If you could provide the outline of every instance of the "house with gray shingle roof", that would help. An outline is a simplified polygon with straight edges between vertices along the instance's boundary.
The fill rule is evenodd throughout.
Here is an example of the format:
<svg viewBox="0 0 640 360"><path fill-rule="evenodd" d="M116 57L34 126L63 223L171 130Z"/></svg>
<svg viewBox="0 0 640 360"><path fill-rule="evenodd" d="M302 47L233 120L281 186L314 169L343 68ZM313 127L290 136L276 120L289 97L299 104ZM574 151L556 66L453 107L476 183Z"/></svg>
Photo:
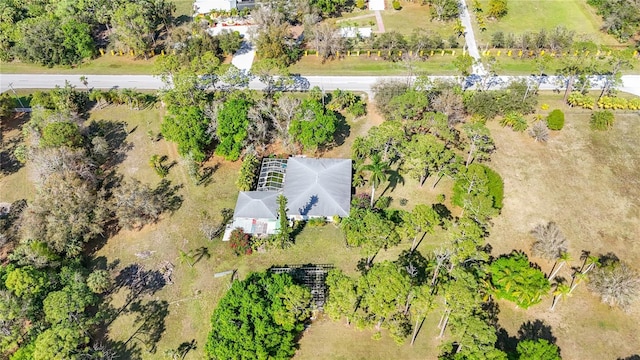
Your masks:
<svg viewBox="0 0 640 360"><path fill-rule="evenodd" d="M282 194L287 198L288 206L287 217L291 220L304 220L323 217L330 220L335 216L345 217L350 214L352 163L350 159L291 157L287 159L273 159L267 158L263 160L257 190L240 192L237 201L234 213L233 223L228 226L224 239L226 240L233 229L240 227L247 233L260 236L276 233L278 229L277 212L278 208L277 197Z"/></svg>

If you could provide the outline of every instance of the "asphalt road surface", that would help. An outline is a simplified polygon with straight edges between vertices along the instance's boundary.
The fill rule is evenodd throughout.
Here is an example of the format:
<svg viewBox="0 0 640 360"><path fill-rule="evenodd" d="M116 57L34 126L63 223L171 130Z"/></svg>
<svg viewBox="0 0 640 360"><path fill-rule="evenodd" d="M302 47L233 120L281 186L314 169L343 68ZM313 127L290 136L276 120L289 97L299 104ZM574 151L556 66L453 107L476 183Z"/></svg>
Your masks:
<svg viewBox="0 0 640 360"><path fill-rule="evenodd" d="M361 91L372 95L372 85L381 80L389 80L412 81L412 78L400 76L296 76L294 83L297 85L287 88L291 90L306 90L316 86L327 91L338 89L354 91ZM15 89L49 89L58 86L64 86L66 81L79 88L84 88L84 84L80 80L81 75L76 74L62 75L30 74L0 74L0 92L7 91L11 86ZM457 77L433 76L432 79L456 79L463 82L465 88L499 89L515 79L526 79L534 83L541 82L540 90L554 90L563 88L564 79L556 76L532 77L520 76L516 77L498 76L491 77L474 75L464 79ZM119 88L144 89L160 89L165 88L165 84L157 77L150 75L86 75L88 88L105 89ZM629 75L621 77L623 83L619 90L640 96L640 75ZM249 84L249 88L257 90L263 90L266 86L255 78ZM604 78L600 76L592 76L591 80L593 89L598 89Z"/></svg>

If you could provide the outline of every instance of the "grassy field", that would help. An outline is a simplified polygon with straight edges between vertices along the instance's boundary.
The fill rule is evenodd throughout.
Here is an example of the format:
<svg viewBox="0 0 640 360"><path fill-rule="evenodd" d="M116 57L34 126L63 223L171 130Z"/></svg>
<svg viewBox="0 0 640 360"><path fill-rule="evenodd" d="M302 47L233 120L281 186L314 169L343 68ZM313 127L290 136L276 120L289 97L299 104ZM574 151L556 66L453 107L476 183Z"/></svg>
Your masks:
<svg viewBox="0 0 640 360"><path fill-rule="evenodd" d="M422 5L417 2L402 2L403 9L397 11L393 9L387 3L387 10L381 11L382 20L386 31L397 31L405 35L410 35L415 29L424 29L441 35L446 40L449 36L453 34L453 22L445 22L431 21L428 5ZM334 19L328 19L328 21L342 25L346 22L350 24L357 24L357 26L370 26L374 22L373 29L374 31L378 30L376 23L375 12L368 10L362 10L356 9L352 12L343 14L341 17Z"/></svg>
<svg viewBox="0 0 640 360"><path fill-rule="evenodd" d="M375 58L373 55L369 58L366 57L366 53L361 53L361 56L351 56L340 59L327 61L323 64L320 57L311 55L302 57L301 60L289 67L289 72L305 75L364 75L406 75L409 73L407 64L401 61L396 63ZM414 72L423 72L428 74L449 75L455 75L457 71L451 62L453 58L449 55L442 56L438 55L437 54L425 61L417 61L413 63Z"/></svg>
<svg viewBox="0 0 640 360"><path fill-rule="evenodd" d="M563 26L576 32L576 40L590 40L602 45L615 45L619 44L614 38L600 31L602 20L595 12L593 8L588 5L585 0L520 0L508 2L508 14L498 21L487 21L487 31L480 32L474 20L474 32L479 45L489 42L493 33L499 31L518 34L528 31L536 32L543 28L549 30L559 26ZM483 10L487 12L489 0L480 0ZM472 10L472 2L467 0L467 4Z"/></svg>
<svg viewBox="0 0 640 360"><path fill-rule="evenodd" d="M171 1L176 4L176 10L175 15L176 17L185 16L191 17L193 13L193 6L194 0L175 0Z"/></svg>
<svg viewBox="0 0 640 360"><path fill-rule="evenodd" d="M147 74L151 74L153 70L153 64L156 58L152 58L148 60L140 59L135 59L130 56L114 56L107 54L84 63L76 67L64 67L62 66L46 67L34 64L16 62L6 63L0 63L0 72L8 74L18 74L25 73L30 74L34 73L51 74L79 74L120 75L125 74L130 75Z"/></svg>
<svg viewBox="0 0 640 360"><path fill-rule="evenodd" d="M432 21L430 15L429 5L422 5L418 2L402 1L402 10L396 11L387 4L387 9L381 13L386 32L394 30L406 35L410 35L415 29L424 29L441 35L445 40L454 33L453 30L454 22L446 22Z"/></svg>
<svg viewBox="0 0 640 360"><path fill-rule="evenodd" d="M183 206L173 214L166 214L158 224L144 227L141 231L122 231L107 241L96 253L96 261L114 264L114 274L132 263L139 263L151 271L170 261L175 267L173 282L154 294L141 297L142 302L164 301L168 302L168 314L157 323L163 326L162 336L154 353L150 353L132 336L139 325L135 311L124 311L108 328L109 337L140 348L140 356L145 359L160 359L166 350L177 347L182 342L196 340L197 349L189 353L185 359L202 359L207 334L210 328L209 319L218 300L228 288L230 277L214 278L215 272L236 269L240 278L275 264L310 263L332 263L353 275L360 255L359 249L346 249L341 231L333 225L304 228L292 248L244 257L235 257L225 242L205 240L199 230L203 210L215 217L223 207L233 208L237 194L234 184L240 164L213 158L205 166L219 165L209 186L194 186L178 157L174 145L163 140L152 142L146 133L158 133L163 112L161 108L133 111L125 107L109 107L92 111L90 119L123 120L127 122L128 138L131 148L118 170L122 175L153 184L160 180L147 163L152 154L166 155L178 164L172 167L168 178L175 184L182 184ZM640 259L640 245L635 241L640 234L640 186L639 147L640 127L639 115L619 113L614 129L608 132L592 132L588 126L589 111L567 109L565 129L553 134L547 144L536 143L527 136L501 127L495 122L488 123L498 148L490 164L505 180L505 205L502 215L495 219L490 242L496 255L516 249L528 250L532 240L528 231L539 222L555 220L570 240L570 252L576 260L583 249L598 253L612 251L626 261L637 264ZM612 358L629 356L638 351L634 336L640 332L640 306L636 305L630 314L606 307L581 284L570 299L559 304L553 313L548 310L552 298L526 311L515 308L512 303L500 302L500 323L513 337L523 322L540 319L551 326L564 359ZM302 336L296 359L435 359L439 351L435 327L439 312L429 316L414 346L397 346L387 335L378 341L372 339L372 330L360 330L320 317ZM451 184L443 180L434 190L429 179L422 189L409 178L404 185L386 193L395 199L391 206L408 209L420 202L432 203L438 194L446 193L448 200ZM33 187L28 183L27 168L0 178L0 202L33 197ZM343 145L330 151L323 156L348 156L353 138L366 133L370 127L383 121L369 105L367 118L349 119L351 133ZM192 267L178 260L179 249L186 251L205 246L211 258L205 257ZM418 249L426 254L444 241L444 232L426 238ZM406 243L380 254L375 260L393 259L410 245ZM20 121L3 127L4 142L19 135ZM564 109L557 94L544 93L539 102ZM115 309L123 306L127 292L122 290L108 299ZM547 272L552 265L538 259L533 259ZM404 197L410 200L404 208L397 200ZM567 268L559 276L570 276ZM139 257L146 251L148 258Z"/></svg>
<svg viewBox="0 0 640 360"><path fill-rule="evenodd" d="M536 224L546 221L555 221L569 240L569 251L573 258L572 265L579 266L581 250L588 250L595 254L614 253L623 260L637 267L640 257L640 246L637 240L640 235L640 168L638 164L640 149L636 140L640 135L640 117L633 113L617 113L615 127L609 132L595 132L589 129L588 122L590 111L565 109L557 95L543 94L539 102L549 104L550 109L560 108L566 111L565 129L553 133L547 144L536 143L525 134L517 134L493 122L489 124L498 149L490 164L503 176L505 184L505 197L503 214L495 219L490 242L496 255L516 249L528 251L533 240L529 232ZM554 312L550 312L551 298L547 297L541 304L526 311L514 308L513 304L501 303L500 323L513 335L523 321L541 319L552 327L564 359L624 358L639 352L637 335L640 331L640 303L628 314L604 305L581 284L570 299L559 304ZM533 257L546 272L551 269L552 264ZM570 270L566 267L558 276L570 278Z"/></svg>

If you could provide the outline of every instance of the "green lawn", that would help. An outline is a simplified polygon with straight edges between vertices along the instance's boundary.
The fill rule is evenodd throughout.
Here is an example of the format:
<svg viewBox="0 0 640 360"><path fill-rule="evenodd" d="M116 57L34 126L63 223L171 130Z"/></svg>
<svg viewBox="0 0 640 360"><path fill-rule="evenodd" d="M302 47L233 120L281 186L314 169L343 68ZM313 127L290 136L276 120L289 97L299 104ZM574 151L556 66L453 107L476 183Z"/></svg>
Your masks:
<svg viewBox="0 0 640 360"><path fill-rule="evenodd" d="M510 32L518 34L528 31L538 32L542 28L549 30L559 26L563 26L576 32L575 40L591 40L602 45L614 45L619 44L614 38L600 31L602 20L595 12L593 8L586 4L586 0L510 0L508 4L508 14L498 21L487 21L487 31L483 32L478 31L477 25L474 21L474 29L479 45L489 42L492 34L497 31ZM483 9L487 12L489 0L480 0ZM472 2L467 0L467 4L472 10Z"/></svg>
<svg viewBox="0 0 640 360"><path fill-rule="evenodd" d="M428 5L420 5L420 1L414 3L406 1L402 1L402 10L397 11L389 6L381 14L386 31L397 31L408 36L416 29L423 29L440 34L445 41L449 36L453 34L453 29L454 21L446 22L432 21L431 19Z"/></svg>
<svg viewBox="0 0 640 360"><path fill-rule="evenodd" d="M86 62L76 67L71 67L55 66L50 68L34 64L15 62L8 63L0 62L0 72L9 74L32 73L55 74L88 74L111 75L130 74L128 75L147 74L151 74L153 70L153 64L156 58L152 58L148 60L140 59L134 59L130 56L113 56L108 54Z"/></svg>
<svg viewBox="0 0 640 360"><path fill-rule="evenodd" d="M172 0L172 2L176 4L176 9L175 16L178 17L182 15L186 16L191 17L193 13L193 6L194 0Z"/></svg>
<svg viewBox="0 0 640 360"><path fill-rule="evenodd" d="M302 57L300 61L290 66L289 71L292 73L298 73L304 75L395 75L405 75L409 73L406 62L392 62L379 59L372 55L370 58L366 57L366 53L362 53L360 57L355 56L347 57L337 60L330 60L322 64L321 58L311 55ZM413 63L414 68L414 72L424 72L428 74L447 75L455 75L457 72L451 61L452 57L446 54L443 57L437 54L425 61L417 61Z"/></svg>

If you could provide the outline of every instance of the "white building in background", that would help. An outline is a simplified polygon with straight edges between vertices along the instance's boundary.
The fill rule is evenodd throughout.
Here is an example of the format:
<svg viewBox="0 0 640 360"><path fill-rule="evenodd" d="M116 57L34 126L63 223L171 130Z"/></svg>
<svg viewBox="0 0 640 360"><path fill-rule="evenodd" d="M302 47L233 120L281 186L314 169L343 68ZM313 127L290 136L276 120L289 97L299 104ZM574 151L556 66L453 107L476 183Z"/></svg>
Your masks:
<svg viewBox="0 0 640 360"><path fill-rule="evenodd" d="M358 37L365 38L370 38L372 34L372 28L370 27L342 27L339 29L341 37L346 38L354 38Z"/></svg>
<svg viewBox="0 0 640 360"><path fill-rule="evenodd" d="M193 7L195 14L205 14L209 13L213 11L229 11L233 9L241 10L255 6L255 0L195 0Z"/></svg>

